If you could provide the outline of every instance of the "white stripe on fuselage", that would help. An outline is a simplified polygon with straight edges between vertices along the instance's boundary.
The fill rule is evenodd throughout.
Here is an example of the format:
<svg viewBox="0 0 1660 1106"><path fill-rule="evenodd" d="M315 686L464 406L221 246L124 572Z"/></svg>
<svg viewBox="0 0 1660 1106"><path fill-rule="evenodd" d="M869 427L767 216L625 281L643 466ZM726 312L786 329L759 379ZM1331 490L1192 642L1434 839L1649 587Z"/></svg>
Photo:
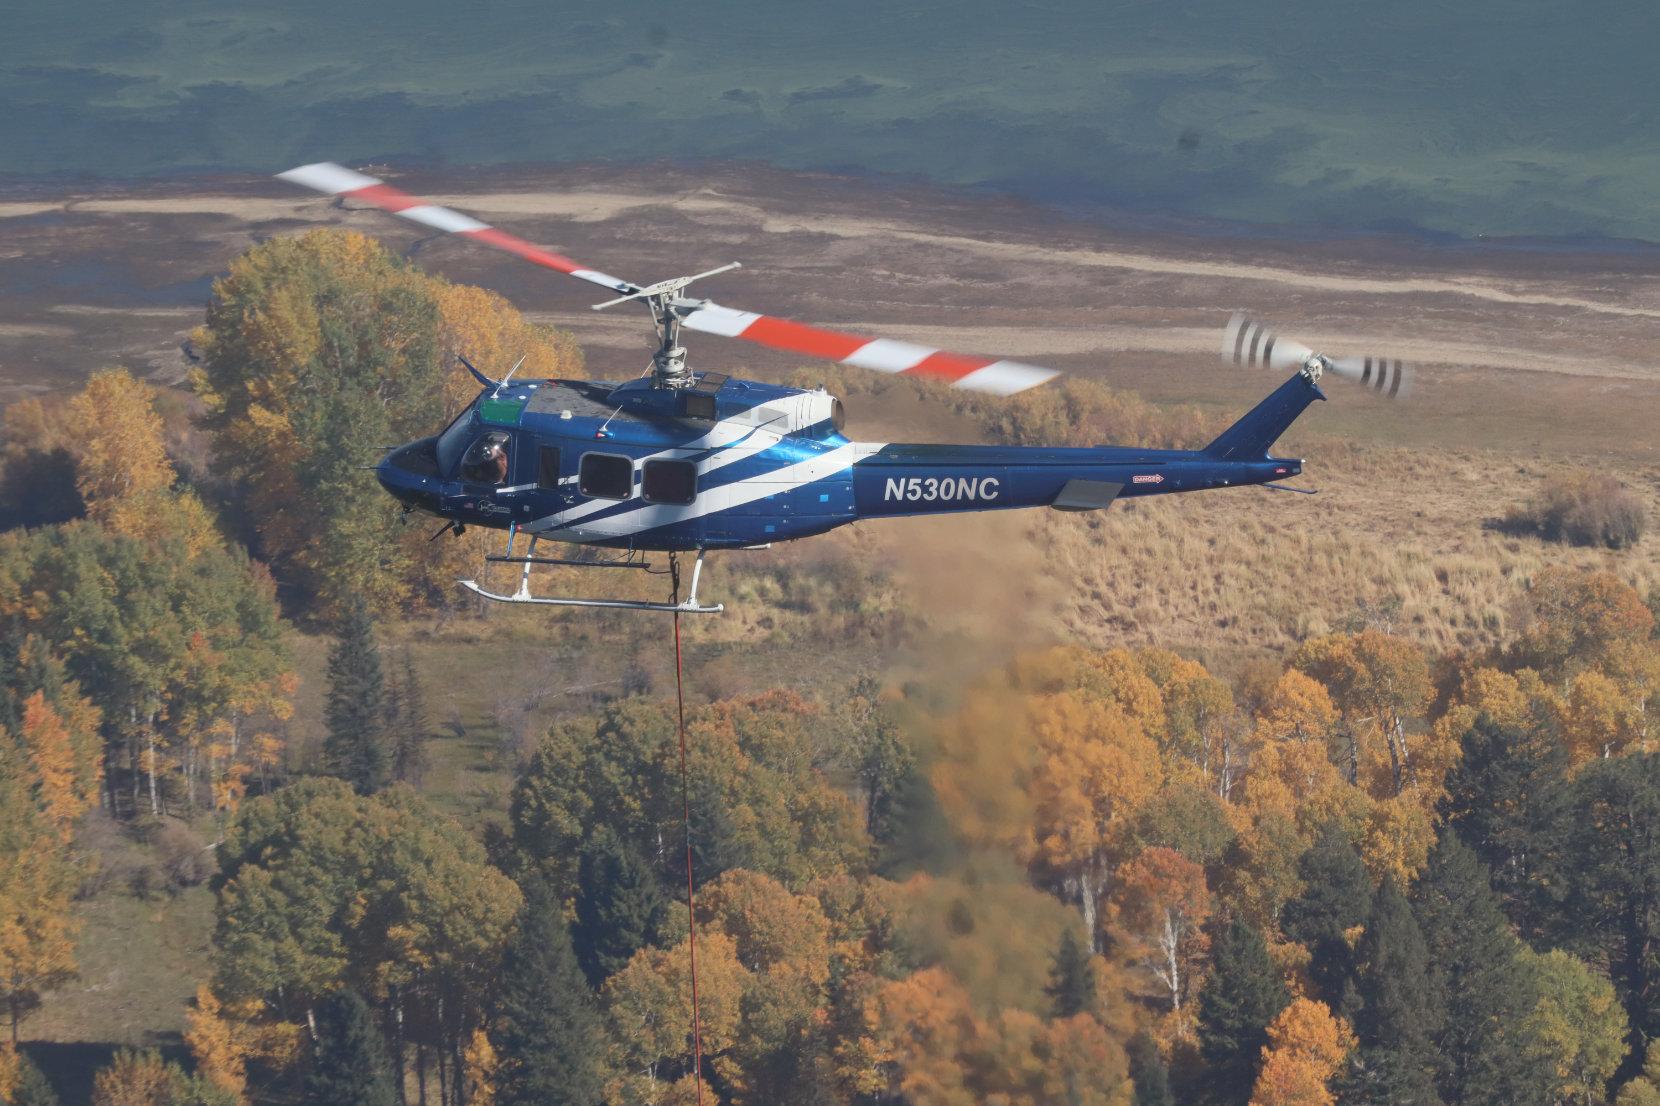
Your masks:
<svg viewBox="0 0 1660 1106"><path fill-rule="evenodd" d="M700 437L686 444L663 449L635 460L636 465L650 460L679 457L687 453L718 449L724 450L699 462L698 471L700 476L740 460L746 459L775 445L788 434L803 428L801 419L783 411L771 412L764 403L747 410L738 416L720 421ZM619 500L595 499L527 524L522 528L530 532L542 533L564 528L570 523L616 505ZM605 441L596 439L594 450L605 452ZM738 446L748 437L755 439L751 445Z"/></svg>
<svg viewBox="0 0 1660 1106"><path fill-rule="evenodd" d="M868 444L848 444L753 478L748 478L700 493L694 503L682 506L644 503L634 509L584 525L544 529L534 523L527 528L540 536L585 541L622 537L663 526L687 521L750 503L767 496L793 490L849 469L869 448ZM617 501L605 501L609 507Z"/></svg>

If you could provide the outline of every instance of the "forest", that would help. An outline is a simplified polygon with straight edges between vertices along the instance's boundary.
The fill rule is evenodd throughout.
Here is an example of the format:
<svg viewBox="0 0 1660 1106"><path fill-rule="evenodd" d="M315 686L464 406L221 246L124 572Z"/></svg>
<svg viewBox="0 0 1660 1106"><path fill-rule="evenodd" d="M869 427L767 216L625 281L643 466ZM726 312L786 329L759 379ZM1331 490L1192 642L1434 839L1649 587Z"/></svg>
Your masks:
<svg viewBox="0 0 1660 1106"><path fill-rule="evenodd" d="M843 546L820 563L744 561L721 578L731 595L778 612L748 626L769 685L734 678L737 649L719 628L689 630L700 665L686 714L701 1038L694 1047L681 782L673 689L634 652L660 625L514 619L462 603L452 585L485 551L482 534L435 542L373 485L377 449L439 427L474 391L454 354L537 377L584 375L574 338L528 321L498 295L431 276L360 234L325 229L261 242L230 265L190 343L196 369L188 395L106 368L71 397L20 400L4 409L0 469L0 741L0 1101L13 1106L207 1106L362 1103L366 1106L664 1106L705 1102L934 1106L1660 1105L1660 590L1615 557L1567 556L1539 534L1527 568L1484 576L1496 613L1429 626L1406 595L1236 657L1129 641L1018 640L983 664L966 648L947 666L850 664L847 654L898 655L913 629L891 587ZM95 958L118 956L88 920L116 899L152 915L198 903L203 943L171 1030L95 1048L54 1021ZM996 405L920 391L998 440L1204 442L1215 418L1076 381ZM531 634L606 661L531 670L542 686L490 755L497 792L458 782L453 699L496 683ZM1627 508L1623 545L1641 541L1640 508ZM857 389L848 375L803 368L803 377Z"/></svg>

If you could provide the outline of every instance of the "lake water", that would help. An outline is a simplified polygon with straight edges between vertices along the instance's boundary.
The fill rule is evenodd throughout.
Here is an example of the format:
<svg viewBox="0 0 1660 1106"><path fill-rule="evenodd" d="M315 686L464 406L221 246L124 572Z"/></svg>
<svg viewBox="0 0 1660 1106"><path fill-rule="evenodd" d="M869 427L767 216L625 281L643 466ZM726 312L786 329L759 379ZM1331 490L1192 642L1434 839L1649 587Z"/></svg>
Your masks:
<svg viewBox="0 0 1660 1106"><path fill-rule="evenodd" d="M11 1L0 25L0 178L126 178L203 171L272 171L312 159L463 164L752 158L779 166L913 175L946 184L986 186L1069 207L1217 219L1319 230L1407 229L1462 235L1660 238L1660 127L1660 9L1651 3L1399 0L1395 3L1071 0L1022 3L873 0L594 4L446 0L114 3L107 0Z"/></svg>

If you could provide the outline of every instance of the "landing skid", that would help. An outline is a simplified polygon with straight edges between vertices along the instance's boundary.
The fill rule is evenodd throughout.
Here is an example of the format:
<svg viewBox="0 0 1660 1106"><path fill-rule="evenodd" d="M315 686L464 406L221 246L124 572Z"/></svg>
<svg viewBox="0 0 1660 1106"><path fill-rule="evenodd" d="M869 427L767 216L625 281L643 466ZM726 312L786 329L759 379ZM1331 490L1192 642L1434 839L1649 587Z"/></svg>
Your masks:
<svg viewBox="0 0 1660 1106"><path fill-rule="evenodd" d="M669 553L669 571L673 598L667 603L617 599L597 599L533 596L529 589L530 568L534 564L553 564L580 567L633 568L650 569L641 562L585 562L534 557L538 537L531 535L529 555L519 558L512 557L513 534L510 532L507 555L486 558L491 562L523 564L518 590L511 595L490 591L472 579L458 581L460 586L485 599L498 603L705 614L722 613L724 604L705 605L699 603L697 595L705 551L698 550L691 576L690 591L687 600L679 601L680 568L677 553Z"/></svg>

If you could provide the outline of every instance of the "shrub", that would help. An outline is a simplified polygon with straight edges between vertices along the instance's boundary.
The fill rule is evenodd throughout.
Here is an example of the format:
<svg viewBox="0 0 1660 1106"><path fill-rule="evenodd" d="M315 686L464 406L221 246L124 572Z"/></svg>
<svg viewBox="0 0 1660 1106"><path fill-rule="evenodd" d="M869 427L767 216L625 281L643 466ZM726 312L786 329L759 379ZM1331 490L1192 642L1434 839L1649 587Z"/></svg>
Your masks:
<svg viewBox="0 0 1660 1106"><path fill-rule="evenodd" d="M155 845L160 869L165 877L168 888L175 893L204 882L216 869L217 865L212 851L184 824L170 821L157 833Z"/></svg>
<svg viewBox="0 0 1660 1106"><path fill-rule="evenodd" d="M1596 473L1582 473L1548 479L1529 502L1512 509L1503 521L1502 527L1512 532L1537 534L1547 540L1583 546L1604 546L1611 549L1629 548L1640 539L1647 523L1645 505L1634 492L1614 477Z"/></svg>

